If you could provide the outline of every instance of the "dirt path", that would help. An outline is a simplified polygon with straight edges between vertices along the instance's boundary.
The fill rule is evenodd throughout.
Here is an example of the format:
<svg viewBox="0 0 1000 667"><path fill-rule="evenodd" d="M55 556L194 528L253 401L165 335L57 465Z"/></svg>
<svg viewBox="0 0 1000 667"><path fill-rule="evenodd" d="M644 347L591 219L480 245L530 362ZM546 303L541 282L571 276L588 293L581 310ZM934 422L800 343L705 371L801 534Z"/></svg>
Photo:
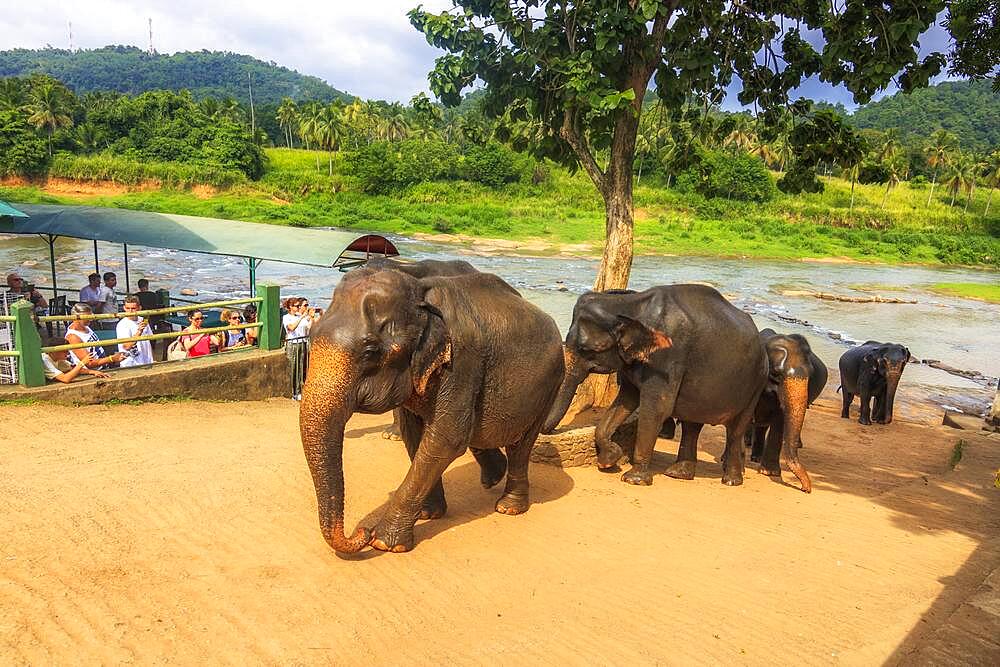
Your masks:
<svg viewBox="0 0 1000 667"><path fill-rule="evenodd" d="M803 454L816 488L811 497L749 471L743 488L720 485L721 429L705 428L698 480L682 483L658 475L652 488L633 488L593 469L532 468L533 507L522 517L506 517L491 512L497 492L480 489L478 468L467 454L444 476L451 509L445 519L417 524L415 551L399 555L366 551L351 560L334 556L318 534L314 496L297 435L297 403L279 400L262 403L188 403L69 408L0 407L0 664L119 663L356 664L375 661L403 664L759 664L779 662L869 664L911 659L1000 564L1000 492L991 486L1000 458L998 439L903 423L865 429L836 417L829 405L809 411ZM345 454L348 522L352 524L383 504L409 465L402 445L378 437L385 417L358 416L350 423ZM959 434L966 440L963 462L952 472L947 462ZM660 441L660 453L677 445ZM671 457L657 454L661 469Z"/></svg>

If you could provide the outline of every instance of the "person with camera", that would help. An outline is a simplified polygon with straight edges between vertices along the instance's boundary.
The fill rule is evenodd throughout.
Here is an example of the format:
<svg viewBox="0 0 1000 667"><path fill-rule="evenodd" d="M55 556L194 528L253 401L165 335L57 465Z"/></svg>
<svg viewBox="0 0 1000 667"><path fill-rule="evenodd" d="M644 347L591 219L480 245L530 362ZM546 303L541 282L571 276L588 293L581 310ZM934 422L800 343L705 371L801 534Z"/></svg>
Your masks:
<svg viewBox="0 0 1000 667"><path fill-rule="evenodd" d="M293 400L301 400L301 389L305 379L306 370L308 366L308 338L311 327L316 318L315 309L310 307L307 299L298 297L290 297L285 304L287 314L283 316L282 323L286 338L286 354L289 359L292 371L291 378Z"/></svg>
<svg viewBox="0 0 1000 667"><path fill-rule="evenodd" d="M131 313L136 313L142 309L139 298L133 294L125 298L123 306L126 316L119 320L116 326L116 338L128 338L152 334L147 321ZM153 358L152 347L150 341L136 341L117 345L120 351L126 355L120 364L122 368L153 364Z"/></svg>

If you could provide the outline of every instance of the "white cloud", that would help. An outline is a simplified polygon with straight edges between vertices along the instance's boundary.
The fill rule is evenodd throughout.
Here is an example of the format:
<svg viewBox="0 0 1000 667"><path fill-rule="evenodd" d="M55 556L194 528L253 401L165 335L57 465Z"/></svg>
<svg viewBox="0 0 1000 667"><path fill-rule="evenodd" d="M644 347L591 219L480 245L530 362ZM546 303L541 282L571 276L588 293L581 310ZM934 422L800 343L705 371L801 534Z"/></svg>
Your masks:
<svg viewBox="0 0 1000 667"><path fill-rule="evenodd" d="M94 48L116 43L147 47L149 17L153 20L153 46L161 53L206 49L243 53L324 79L338 89L363 97L406 101L419 91L428 91L426 75L440 51L428 45L421 34L411 27L405 14L422 0L289 0L284 2L243 1L149 0L139 1L107 0L35 0L0 9L0 35L5 36L0 48L40 48L49 44L63 49L69 46L68 22L72 22L74 45L78 48ZM451 6L449 0L423 0L425 8L435 11Z"/></svg>

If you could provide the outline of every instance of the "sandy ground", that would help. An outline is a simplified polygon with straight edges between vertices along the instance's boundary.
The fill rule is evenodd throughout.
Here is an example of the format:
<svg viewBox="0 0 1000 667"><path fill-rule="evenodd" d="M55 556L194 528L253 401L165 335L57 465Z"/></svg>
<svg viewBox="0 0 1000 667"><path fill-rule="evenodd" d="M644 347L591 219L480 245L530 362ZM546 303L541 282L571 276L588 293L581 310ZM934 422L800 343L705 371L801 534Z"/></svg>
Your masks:
<svg viewBox="0 0 1000 667"><path fill-rule="evenodd" d="M1000 461L998 438L906 423L864 428L837 418L830 403L809 411L802 455L814 478L812 496L749 471L742 488L720 485L721 428L705 428L698 479L684 483L658 475L652 488L631 487L598 470L532 466L533 506L526 515L507 518L491 511L498 492L480 488L478 468L466 454L444 476L451 509L444 519L417 524L415 550L406 554L363 553L344 559L331 552L318 534L314 496L297 437L297 403L278 399L259 403L184 403L56 408L49 406L0 407L0 663L357 664L375 661L403 664L764 664L773 662L867 664L905 661L1000 564L1000 492L991 485ZM349 425L345 455L348 523L372 518L402 478L409 463L401 444L380 439L384 416L358 416ZM947 461L959 436L966 440L962 462L952 471ZM677 443L660 440L656 462L662 470Z"/></svg>

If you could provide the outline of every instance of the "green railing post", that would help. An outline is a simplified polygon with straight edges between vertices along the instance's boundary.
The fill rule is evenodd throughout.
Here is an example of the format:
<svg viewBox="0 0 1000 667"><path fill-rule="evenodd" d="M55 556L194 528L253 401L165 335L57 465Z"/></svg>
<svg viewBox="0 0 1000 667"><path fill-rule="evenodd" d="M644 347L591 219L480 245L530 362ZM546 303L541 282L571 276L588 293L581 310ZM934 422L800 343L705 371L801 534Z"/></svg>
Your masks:
<svg viewBox="0 0 1000 667"><path fill-rule="evenodd" d="M280 286L273 284L263 283L256 286L256 296L263 299L259 305L258 318L262 325L259 330L258 341L259 348L263 350L274 350L281 348L280 294Z"/></svg>
<svg viewBox="0 0 1000 667"><path fill-rule="evenodd" d="M15 349L21 353L18 359L18 370L20 384L27 387L44 386L45 378L41 357L41 341L33 319L33 306L28 300L20 300L13 304L13 313L15 318L14 335Z"/></svg>
<svg viewBox="0 0 1000 667"><path fill-rule="evenodd" d="M170 295L168 290L164 289L160 289L156 291L156 293L160 300L160 306L164 308L169 307Z"/></svg>

